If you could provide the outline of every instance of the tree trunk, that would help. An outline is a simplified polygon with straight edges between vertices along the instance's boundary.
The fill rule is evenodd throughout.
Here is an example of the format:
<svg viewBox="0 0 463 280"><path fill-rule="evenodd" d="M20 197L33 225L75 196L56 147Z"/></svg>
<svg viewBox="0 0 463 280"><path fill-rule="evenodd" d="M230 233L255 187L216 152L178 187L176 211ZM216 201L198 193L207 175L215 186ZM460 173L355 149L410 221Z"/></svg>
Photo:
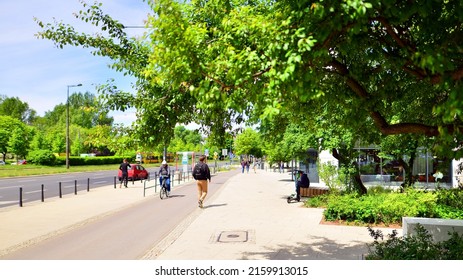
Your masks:
<svg viewBox="0 0 463 280"><path fill-rule="evenodd" d="M401 186L403 191L404 188L412 186L415 182L415 180L413 176L413 168L415 159L417 154L418 142L415 141L413 150L410 154L410 158L409 158L408 162L406 162L401 158L400 157L399 162L403 167L405 172L404 181L402 185Z"/></svg>
<svg viewBox="0 0 463 280"><path fill-rule="evenodd" d="M355 189L360 193L358 194L364 195L367 193L367 189L363 183L360 176L359 171L359 167L356 161L352 161L348 158L343 156L339 153L337 149L333 148L332 153L333 157L337 159L341 164L346 166L351 165L355 167L356 172L352 174L353 173L349 174L351 180L353 184Z"/></svg>

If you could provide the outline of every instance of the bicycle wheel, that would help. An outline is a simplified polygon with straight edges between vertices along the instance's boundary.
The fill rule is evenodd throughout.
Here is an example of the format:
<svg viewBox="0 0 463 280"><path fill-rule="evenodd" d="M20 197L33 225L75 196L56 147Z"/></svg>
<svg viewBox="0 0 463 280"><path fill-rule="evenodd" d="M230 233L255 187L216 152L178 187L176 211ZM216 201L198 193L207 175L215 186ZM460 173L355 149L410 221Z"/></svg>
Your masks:
<svg viewBox="0 0 463 280"><path fill-rule="evenodd" d="M167 197L167 191L164 185L161 187L160 194L160 198L163 199Z"/></svg>

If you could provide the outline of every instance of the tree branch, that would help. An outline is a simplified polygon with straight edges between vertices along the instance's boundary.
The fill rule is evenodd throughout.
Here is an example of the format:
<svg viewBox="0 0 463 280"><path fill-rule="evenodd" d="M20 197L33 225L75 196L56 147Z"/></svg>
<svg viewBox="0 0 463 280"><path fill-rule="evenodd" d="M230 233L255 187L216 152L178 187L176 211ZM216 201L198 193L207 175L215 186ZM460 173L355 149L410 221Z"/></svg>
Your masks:
<svg viewBox="0 0 463 280"><path fill-rule="evenodd" d="M402 123L390 125L381 113L375 110L369 110L370 117L371 117L374 123L378 128L382 134L386 135L407 134L405 133L422 134L428 136L435 136L439 135L438 126L431 126L423 124L415 123ZM349 71L345 65L337 61L333 60L329 66L333 67L338 74L346 78L346 83L349 88L360 98L365 101L369 101L367 100L370 99L370 95L367 91L357 80L350 76Z"/></svg>
<svg viewBox="0 0 463 280"><path fill-rule="evenodd" d="M415 52L416 51L416 47L411 45L409 42L407 42L400 37L394 29L394 28L385 17L381 16L378 17L374 19L378 21L379 22L385 27L386 31L391 37L401 48L405 48L411 52Z"/></svg>

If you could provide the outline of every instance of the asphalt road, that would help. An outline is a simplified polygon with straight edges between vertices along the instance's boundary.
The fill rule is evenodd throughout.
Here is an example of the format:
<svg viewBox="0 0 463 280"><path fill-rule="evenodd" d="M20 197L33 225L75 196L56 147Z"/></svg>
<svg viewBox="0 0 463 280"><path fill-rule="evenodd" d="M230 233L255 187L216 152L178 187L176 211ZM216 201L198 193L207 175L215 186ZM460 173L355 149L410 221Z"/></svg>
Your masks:
<svg viewBox="0 0 463 280"><path fill-rule="evenodd" d="M19 205L21 200L23 204L37 201L41 201L43 196L44 201L50 198L54 198L60 196L60 185L61 187L61 196L72 195L83 191L87 191L96 188L113 184L115 179L117 184L119 183L117 177L117 170L110 170L106 171L82 172L48 175L23 177L3 178L0 181L0 208ZM151 176L157 172L159 168L155 167L153 168L147 168ZM218 166L226 165L226 163L220 162ZM213 163L209 165L213 169ZM43 184L43 193L42 191Z"/></svg>
<svg viewBox="0 0 463 280"><path fill-rule="evenodd" d="M73 194L76 192L87 191L88 187L91 189L109 185L114 183L114 179L118 172L110 170L108 171L86 172L36 176L5 178L0 179L0 207L6 207L14 205L19 205L20 197L20 190L22 187L22 199L23 203L38 201L42 200L42 184L44 191L44 200L53 197L58 197L60 192L60 184L62 196Z"/></svg>
<svg viewBox="0 0 463 280"><path fill-rule="evenodd" d="M194 180L192 182L173 188L169 199L160 200L159 196L154 196L140 203L107 216L83 226L2 257L2 259L17 260L131 260L140 259L192 213L198 210L197 199L197 191ZM219 173L213 177L209 187L208 198L212 196L225 184L228 179L239 172L239 170ZM206 207L214 207L214 205L208 205L206 200Z"/></svg>

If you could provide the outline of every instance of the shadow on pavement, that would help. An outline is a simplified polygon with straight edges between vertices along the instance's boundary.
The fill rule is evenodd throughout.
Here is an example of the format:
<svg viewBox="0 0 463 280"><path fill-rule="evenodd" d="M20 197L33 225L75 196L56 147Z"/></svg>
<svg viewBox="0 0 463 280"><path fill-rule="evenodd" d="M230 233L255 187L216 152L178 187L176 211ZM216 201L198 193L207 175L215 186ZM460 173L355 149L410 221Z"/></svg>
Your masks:
<svg viewBox="0 0 463 280"><path fill-rule="evenodd" d="M300 243L296 246L278 245L264 247L262 252L244 252L241 259L254 259L277 260L362 260L368 252L367 244L360 242L352 246L346 246L345 244L335 243L337 241L317 236L308 236L308 239L314 239L318 241L310 243Z"/></svg>
<svg viewBox="0 0 463 280"><path fill-rule="evenodd" d="M226 203L222 203L224 204L213 204L204 206L203 208L209 208L220 207L229 205Z"/></svg>

